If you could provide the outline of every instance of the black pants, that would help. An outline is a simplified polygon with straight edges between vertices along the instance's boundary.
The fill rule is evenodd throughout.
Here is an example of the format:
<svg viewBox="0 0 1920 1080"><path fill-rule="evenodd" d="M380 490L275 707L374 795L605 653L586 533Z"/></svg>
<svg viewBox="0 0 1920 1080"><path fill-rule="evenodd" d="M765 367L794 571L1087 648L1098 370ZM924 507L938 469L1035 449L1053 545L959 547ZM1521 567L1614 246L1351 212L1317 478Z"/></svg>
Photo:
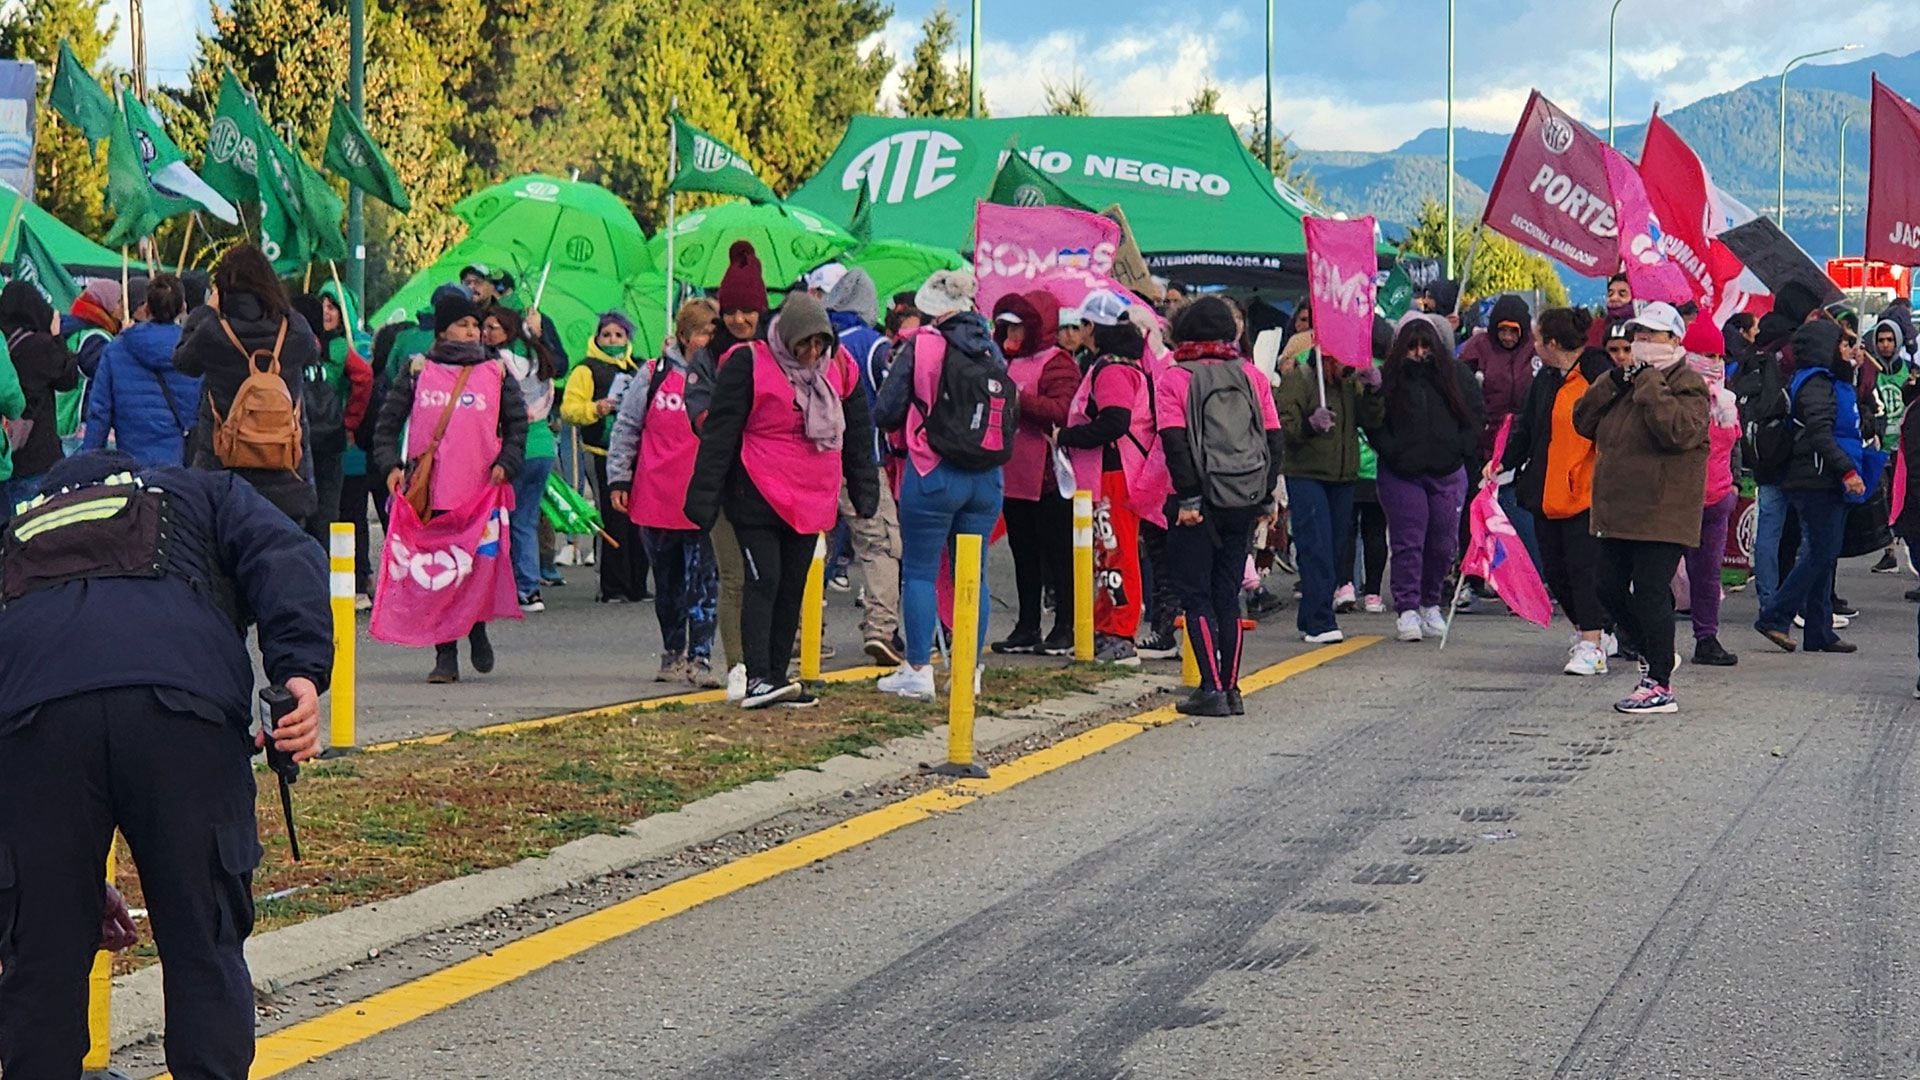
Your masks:
<svg viewBox="0 0 1920 1080"><path fill-rule="evenodd" d="M387 494L382 480L369 474L343 477L337 522L353 524L355 533L355 571L356 593L370 595L372 582L369 520L367 512L370 499L385 531L387 524Z"/></svg>
<svg viewBox="0 0 1920 1080"><path fill-rule="evenodd" d="M314 515L307 522L307 531L324 546L330 544L330 526L337 519L343 492L343 452L322 453L316 452L311 456L317 504Z"/></svg>
<svg viewBox="0 0 1920 1080"><path fill-rule="evenodd" d="M1599 542L1590 534L1590 514L1584 511L1572 518L1554 519L1541 514L1535 516L1535 529L1542 556L1544 582L1565 616L1582 632L1600 631L1608 627L1609 622L1595 584L1599 573Z"/></svg>
<svg viewBox="0 0 1920 1080"><path fill-rule="evenodd" d="M1147 591L1148 608L1145 614L1149 628L1155 637L1174 635L1176 621L1181 611L1178 586L1167 547L1167 531L1143 519L1139 526L1144 585Z"/></svg>
<svg viewBox="0 0 1920 1080"><path fill-rule="evenodd" d="M1059 496L1057 489L1048 488L1039 500L1004 499L1001 510L1014 563L1019 610L1014 635L1038 634L1042 620L1044 589L1050 586L1056 591L1055 629L1072 626L1074 584L1071 569L1071 503Z"/></svg>
<svg viewBox="0 0 1920 1080"><path fill-rule="evenodd" d="M594 483L604 531L619 545L617 549L600 539L596 539L600 597L606 599L644 600L648 595L647 582L650 566L642 539L626 513L616 511L611 504L608 484L606 457L596 454L590 454Z"/></svg>
<svg viewBox="0 0 1920 1080"><path fill-rule="evenodd" d="M1354 501L1355 526L1342 540L1338 567L1341 584L1355 584L1352 577L1356 551L1356 538L1364 547L1364 586L1358 591L1363 595L1380 595L1388 554L1387 528L1384 510L1376 498L1364 502L1359 496L1359 487L1372 487L1363 481L1356 485L1356 497Z"/></svg>
<svg viewBox="0 0 1920 1080"><path fill-rule="evenodd" d="M734 525L746 570L741 609L742 644L749 682L764 681L777 685L784 683L793 649L805 586L817 536L798 533L782 524L769 527Z"/></svg>
<svg viewBox="0 0 1920 1080"><path fill-rule="evenodd" d="M1242 647L1239 598L1252 533L1260 513L1254 509L1228 511L1208 507L1201 525L1172 525L1166 532L1166 548L1201 674L1202 690L1215 691L1237 688Z"/></svg>
<svg viewBox="0 0 1920 1080"><path fill-rule="evenodd" d="M1679 544L1606 538L1599 541L1600 556L1599 599L1612 616L1622 638L1646 660L1651 680L1662 686L1668 686L1673 672L1675 611L1670 585L1686 549Z"/></svg>
<svg viewBox="0 0 1920 1080"><path fill-rule="evenodd" d="M22 729L0 739L0 1070L7 1078L77 1079L88 1046L88 976L98 946L103 908L103 868L115 826L126 839L138 868L164 973L167 1065L181 1080L244 1080L254 1055L254 998L242 947L253 926L252 875L262 854L255 819L250 743L236 726L195 716L184 694L142 687L91 692L50 703Z"/></svg>

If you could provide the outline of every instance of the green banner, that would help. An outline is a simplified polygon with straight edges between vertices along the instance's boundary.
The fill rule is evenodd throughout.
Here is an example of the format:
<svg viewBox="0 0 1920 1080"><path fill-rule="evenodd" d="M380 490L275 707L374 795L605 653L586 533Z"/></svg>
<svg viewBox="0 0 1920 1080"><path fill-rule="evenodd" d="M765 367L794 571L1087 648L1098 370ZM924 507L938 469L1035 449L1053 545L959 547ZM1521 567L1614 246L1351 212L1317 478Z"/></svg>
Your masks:
<svg viewBox="0 0 1920 1080"><path fill-rule="evenodd" d="M296 153L300 188L301 226L309 237L311 259L340 261L350 256L342 228L342 220L346 209L344 200L332 190L325 177Z"/></svg>
<svg viewBox="0 0 1920 1080"><path fill-rule="evenodd" d="M301 163L296 154L262 121L256 128L262 182L258 184L260 216L260 245L278 272L289 273L312 262L312 242L304 225L304 212L301 201Z"/></svg>
<svg viewBox="0 0 1920 1080"><path fill-rule="evenodd" d="M352 186L404 213L410 211L411 203L397 174L388 159L344 101L336 97L324 159L325 167L344 179Z"/></svg>
<svg viewBox="0 0 1920 1080"><path fill-rule="evenodd" d="M73 278L36 232L24 218L18 226L16 239L8 265L8 273L12 279L33 284L42 292L57 311L68 311L81 293Z"/></svg>
<svg viewBox="0 0 1920 1080"><path fill-rule="evenodd" d="M672 119L678 157L678 171L669 188L670 192L705 192L741 196L755 202L766 203L779 202L778 196L754 174L750 165L729 146L686 121L679 113L675 112Z"/></svg>
<svg viewBox="0 0 1920 1080"><path fill-rule="evenodd" d="M117 117L113 99L96 81L74 53L66 40L62 39L48 103L58 114L81 130L90 143L95 143L112 135Z"/></svg>
<svg viewBox="0 0 1920 1080"><path fill-rule="evenodd" d="M1411 309L1417 292L1414 282L1402 265L1396 263L1377 292L1376 303L1379 313L1390 322L1396 322Z"/></svg>
<svg viewBox="0 0 1920 1080"><path fill-rule="evenodd" d="M129 89L124 91L118 124L108 143L108 200L115 213L115 223L103 242L110 247L128 245L152 234L162 220L200 208L201 202L181 196L155 182L159 174L184 161L184 155L146 105L139 101Z"/></svg>
<svg viewBox="0 0 1920 1080"><path fill-rule="evenodd" d="M259 147L256 132L261 125L261 119L252 100L230 70L223 74L216 109L211 119L201 175L209 185L235 203L250 204L258 200L257 178Z"/></svg>

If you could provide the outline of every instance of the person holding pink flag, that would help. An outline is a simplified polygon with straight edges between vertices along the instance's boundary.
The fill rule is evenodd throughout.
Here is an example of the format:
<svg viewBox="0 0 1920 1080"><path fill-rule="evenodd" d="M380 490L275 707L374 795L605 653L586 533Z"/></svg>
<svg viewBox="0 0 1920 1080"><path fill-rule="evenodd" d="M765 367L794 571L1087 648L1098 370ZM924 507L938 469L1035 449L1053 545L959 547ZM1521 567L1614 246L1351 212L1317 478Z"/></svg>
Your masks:
<svg viewBox="0 0 1920 1080"><path fill-rule="evenodd" d="M1019 388L1019 420L1014 437L1012 458L1004 468L1004 499L1001 510L1014 563L1018 603L1016 623L1008 637L991 645L995 653L1066 655L1072 651L1071 504L1059 491L1053 464L1053 434L1064 423L1081 375L1071 355L1056 345L1058 301L1042 290L1026 294L1008 293L994 306L994 335L1008 361L1008 372ZM1052 632L1042 639L1043 591L1050 586L1059 597Z"/></svg>
<svg viewBox="0 0 1920 1080"><path fill-rule="evenodd" d="M1731 457L1742 432L1736 399L1726 386L1723 333L1704 316L1689 328L1683 341L1688 366L1705 380L1709 391L1709 448L1700 541L1684 555L1690 592L1689 613L1695 640L1694 664L1730 667L1738 663L1738 655L1728 652L1717 639L1722 594L1721 569L1731 519L1738 502Z"/></svg>
<svg viewBox="0 0 1920 1080"><path fill-rule="evenodd" d="M383 627L404 621L410 631L435 630L436 662L427 682L441 684L459 681L458 638L468 636L474 669L484 675L494 669L495 656L485 628L488 617L520 617L514 596L504 510L513 508L510 484L523 464L528 422L527 410L517 382L509 377L498 353L481 343L481 312L471 299L463 295L443 298L434 308L435 342L426 354L413 357L396 372L376 427L374 455L395 500L393 527L387 542L388 584L377 591L373 632L380 638ZM408 536L440 538L435 525L454 526L472 538L448 537L446 545L407 544ZM395 606L419 598L392 585L418 584L433 601L405 614ZM504 581L507 603L488 602ZM414 523L423 527L417 535L407 531ZM382 639L414 643L398 635Z"/></svg>

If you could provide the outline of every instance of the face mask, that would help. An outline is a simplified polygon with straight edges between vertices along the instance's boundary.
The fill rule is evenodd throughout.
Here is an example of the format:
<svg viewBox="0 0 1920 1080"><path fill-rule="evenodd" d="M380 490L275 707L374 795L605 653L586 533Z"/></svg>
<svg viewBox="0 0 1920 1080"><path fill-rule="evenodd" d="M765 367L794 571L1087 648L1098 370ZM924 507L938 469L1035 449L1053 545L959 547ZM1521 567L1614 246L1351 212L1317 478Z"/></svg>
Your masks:
<svg viewBox="0 0 1920 1080"><path fill-rule="evenodd" d="M620 359L626 357L630 349L630 342L617 345L602 345L596 346L606 355L615 359Z"/></svg>
<svg viewBox="0 0 1920 1080"><path fill-rule="evenodd" d="M1680 344L1655 342L1637 342L1632 345L1633 360L1637 363L1645 363L1657 368L1664 369L1670 368L1684 359L1685 353L1684 349Z"/></svg>

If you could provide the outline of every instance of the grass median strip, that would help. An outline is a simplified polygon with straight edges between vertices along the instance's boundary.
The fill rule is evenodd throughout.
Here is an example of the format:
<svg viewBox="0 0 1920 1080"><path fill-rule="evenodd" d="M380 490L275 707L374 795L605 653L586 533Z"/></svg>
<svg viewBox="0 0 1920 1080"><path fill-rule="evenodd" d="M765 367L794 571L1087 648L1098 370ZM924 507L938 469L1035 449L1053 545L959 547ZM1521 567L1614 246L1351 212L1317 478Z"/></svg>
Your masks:
<svg viewBox="0 0 1920 1080"><path fill-rule="evenodd" d="M503 731L477 732L309 764L294 794L304 862L292 863L272 775L260 770L258 812L266 854L254 882L259 933L549 852L569 841L598 833L616 833L633 820L673 810L707 796L927 730L946 722L945 706L877 695L870 685L827 684L816 708L745 711L719 702L650 704L596 712L568 722ZM1003 712L1086 689L1129 672L1112 667L989 667L979 707L983 713ZM151 939L115 960L117 974L154 962ZM143 903L131 862L123 857L120 884L134 908Z"/></svg>

